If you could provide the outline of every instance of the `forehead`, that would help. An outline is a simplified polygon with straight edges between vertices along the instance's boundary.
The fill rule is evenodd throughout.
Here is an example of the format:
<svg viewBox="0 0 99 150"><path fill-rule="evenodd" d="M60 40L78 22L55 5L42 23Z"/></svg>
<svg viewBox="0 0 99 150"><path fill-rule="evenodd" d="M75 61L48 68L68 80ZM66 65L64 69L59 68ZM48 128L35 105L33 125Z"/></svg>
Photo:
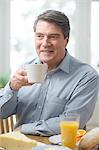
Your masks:
<svg viewBox="0 0 99 150"><path fill-rule="evenodd" d="M62 30L56 23L52 22L50 22L41 20L39 21L38 22L36 26L36 32L40 32L41 33L43 32L48 33L46 32L50 33L49 32L55 33L59 33L62 34Z"/></svg>

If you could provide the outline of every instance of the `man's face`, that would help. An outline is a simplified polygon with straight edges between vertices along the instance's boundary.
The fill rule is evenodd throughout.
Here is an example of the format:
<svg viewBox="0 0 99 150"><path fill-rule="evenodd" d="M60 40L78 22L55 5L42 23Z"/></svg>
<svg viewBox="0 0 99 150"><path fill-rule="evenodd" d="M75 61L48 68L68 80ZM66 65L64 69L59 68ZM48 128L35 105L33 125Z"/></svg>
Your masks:
<svg viewBox="0 0 99 150"><path fill-rule="evenodd" d="M68 42L67 38L65 39L64 40L64 36L60 27L53 23L51 23L44 21L40 20L37 24L36 28L35 37L35 44L37 53L41 61L47 63L49 68L53 68L57 67L57 66L61 61L63 58L65 54L65 48Z"/></svg>

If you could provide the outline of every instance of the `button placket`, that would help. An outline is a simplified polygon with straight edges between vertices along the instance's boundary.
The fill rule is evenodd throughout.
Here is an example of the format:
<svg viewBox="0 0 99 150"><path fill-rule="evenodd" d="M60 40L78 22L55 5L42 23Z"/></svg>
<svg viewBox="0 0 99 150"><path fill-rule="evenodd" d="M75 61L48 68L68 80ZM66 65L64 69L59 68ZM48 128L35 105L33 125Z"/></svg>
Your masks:
<svg viewBox="0 0 99 150"><path fill-rule="evenodd" d="M41 89L39 98L38 102L38 106L37 109L38 107L37 112L38 116L37 119L38 121L41 117L41 116L44 105L47 93L50 80L49 80L47 76L46 80L42 83L42 88Z"/></svg>

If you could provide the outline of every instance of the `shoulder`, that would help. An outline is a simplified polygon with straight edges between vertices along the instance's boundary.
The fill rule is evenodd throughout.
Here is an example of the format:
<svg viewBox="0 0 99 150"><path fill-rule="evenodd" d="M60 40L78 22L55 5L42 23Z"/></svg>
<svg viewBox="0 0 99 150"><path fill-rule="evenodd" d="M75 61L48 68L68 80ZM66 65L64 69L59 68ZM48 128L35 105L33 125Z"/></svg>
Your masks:
<svg viewBox="0 0 99 150"><path fill-rule="evenodd" d="M26 66L24 65L31 64L35 64L38 60L38 58L32 58L30 59L29 59L23 62L18 68L24 68Z"/></svg>
<svg viewBox="0 0 99 150"><path fill-rule="evenodd" d="M71 55L70 62L70 66L74 66L72 67L79 71L85 72L85 73L89 72L95 75L99 76L97 71L90 65L79 60L72 56Z"/></svg>
<svg viewBox="0 0 99 150"><path fill-rule="evenodd" d="M81 80L88 82L87 81L95 82L98 86L99 84L99 75L97 71L90 65L86 63L80 61L74 57L70 56L70 65L69 69L70 67L69 71L70 69L70 74L74 76L76 78L77 78L78 81L82 81Z"/></svg>
<svg viewBox="0 0 99 150"><path fill-rule="evenodd" d="M24 62L24 64L34 64L37 60L37 58L33 58L31 59L30 59Z"/></svg>

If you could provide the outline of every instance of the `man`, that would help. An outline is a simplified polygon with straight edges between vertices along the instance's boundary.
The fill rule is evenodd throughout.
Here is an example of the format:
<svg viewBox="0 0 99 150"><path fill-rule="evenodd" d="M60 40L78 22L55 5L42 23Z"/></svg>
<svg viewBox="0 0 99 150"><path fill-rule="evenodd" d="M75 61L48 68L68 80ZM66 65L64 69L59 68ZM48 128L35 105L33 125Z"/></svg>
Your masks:
<svg viewBox="0 0 99 150"><path fill-rule="evenodd" d="M20 127L21 132L28 134L36 134L47 135L47 136L60 133L60 129L59 125L61 117L68 113L78 113L80 116L80 128L84 128L87 122L90 118L94 110L95 104L97 99L99 82L99 77L96 71L90 66L79 61L70 55L67 50L66 47L68 43L69 39L70 28L69 21L66 15L61 12L53 10L49 10L38 16L34 24L35 40L35 45L36 51L41 62L48 64L48 72L44 81L40 84L34 84L30 85L28 82L26 73L24 69L20 68L14 75L11 80L1 92L0 95L0 103L1 111L0 113L2 118L5 118L13 114L18 114L19 118L16 127ZM33 63L37 60L35 59L28 63Z"/></svg>

